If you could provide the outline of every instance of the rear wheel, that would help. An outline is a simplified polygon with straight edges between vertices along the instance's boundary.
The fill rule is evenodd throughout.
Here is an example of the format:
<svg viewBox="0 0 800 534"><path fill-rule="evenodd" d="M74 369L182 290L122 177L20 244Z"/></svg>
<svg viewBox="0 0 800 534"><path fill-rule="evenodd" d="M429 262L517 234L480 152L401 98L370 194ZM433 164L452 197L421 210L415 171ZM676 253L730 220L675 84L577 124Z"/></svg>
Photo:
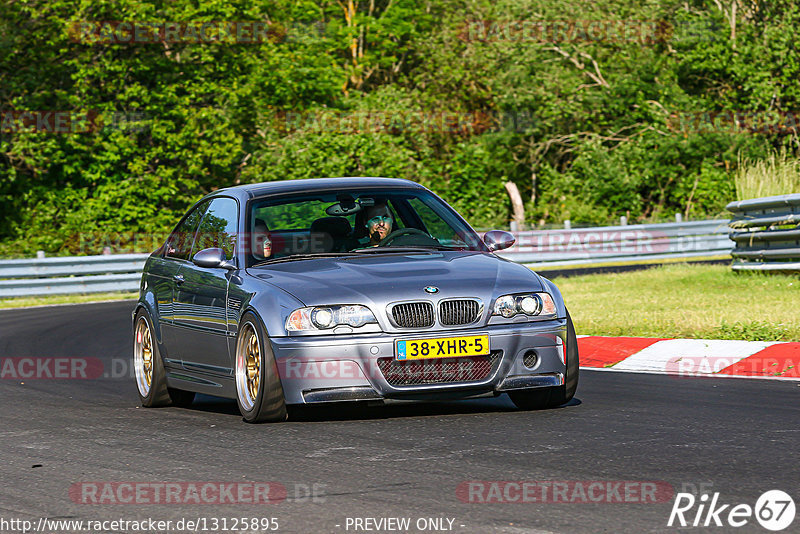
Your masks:
<svg viewBox="0 0 800 534"><path fill-rule="evenodd" d="M567 310L567 337L565 349L566 363L565 381L563 385L555 387L516 391L508 392L512 402L519 408L525 410L541 409L558 407L572 400L577 389L579 373L579 357L576 334L571 317Z"/></svg>
<svg viewBox="0 0 800 534"><path fill-rule="evenodd" d="M166 382L166 375L163 364L154 335L150 319L145 312L140 310L136 316L134 334L134 349L133 356L134 372L138 391L141 403L144 407L156 407L169 405L171 401Z"/></svg>
<svg viewBox="0 0 800 534"><path fill-rule="evenodd" d="M187 407L192 404L195 396L194 392L171 388L167 387L166 374L150 318L144 310L140 310L137 314L135 322L134 341L134 371L137 387L142 405L146 407L157 407L171 405L182 407Z"/></svg>
<svg viewBox="0 0 800 534"><path fill-rule="evenodd" d="M280 422L287 420L287 413L283 391L277 367L271 347L261 323L256 316L249 312L242 317L237 339L235 380L237 393L237 403L245 421L251 423Z"/></svg>

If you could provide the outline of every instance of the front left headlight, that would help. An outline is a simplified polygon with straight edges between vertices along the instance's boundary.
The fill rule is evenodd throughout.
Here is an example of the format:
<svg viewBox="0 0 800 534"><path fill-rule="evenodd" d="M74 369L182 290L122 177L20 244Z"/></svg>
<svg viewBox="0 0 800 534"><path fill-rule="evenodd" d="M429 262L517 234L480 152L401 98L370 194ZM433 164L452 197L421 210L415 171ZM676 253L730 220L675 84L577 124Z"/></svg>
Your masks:
<svg viewBox="0 0 800 534"><path fill-rule="evenodd" d="M378 323L374 315L369 308L359 305L339 305L335 306L329 306L307 307L294 310L286 320L286 331L306 331L327 330L344 325L356 328L372 323Z"/></svg>
<svg viewBox="0 0 800 534"><path fill-rule="evenodd" d="M497 298L494 305L492 314L507 318L511 318L517 315L523 314L529 317L548 318L556 315L556 307L552 296L548 293L541 293L535 293L504 295Z"/></svg>

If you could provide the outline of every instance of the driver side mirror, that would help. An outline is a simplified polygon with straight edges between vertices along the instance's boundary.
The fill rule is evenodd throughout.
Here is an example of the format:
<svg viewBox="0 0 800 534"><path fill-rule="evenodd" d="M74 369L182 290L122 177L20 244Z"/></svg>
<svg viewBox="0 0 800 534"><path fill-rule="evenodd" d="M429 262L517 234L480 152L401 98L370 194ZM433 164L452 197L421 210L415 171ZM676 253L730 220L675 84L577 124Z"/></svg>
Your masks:
<svg viewBox="0 0 800 534"><path fill-rule="evenodd" d="M208 268L222 268L230 270L235 270L236 266L226 260L226 256L224 250L220 248L207 248L196 253L192 259L192 262L199 267Z"/></svg>
<svg viewBox="0 0 800 534"><path fill-rule="evenodd" d="M506 249L512 246L515 242L515 237L509 232L497 230L493 230L486 233L483 240L491 252Z"/></svg>

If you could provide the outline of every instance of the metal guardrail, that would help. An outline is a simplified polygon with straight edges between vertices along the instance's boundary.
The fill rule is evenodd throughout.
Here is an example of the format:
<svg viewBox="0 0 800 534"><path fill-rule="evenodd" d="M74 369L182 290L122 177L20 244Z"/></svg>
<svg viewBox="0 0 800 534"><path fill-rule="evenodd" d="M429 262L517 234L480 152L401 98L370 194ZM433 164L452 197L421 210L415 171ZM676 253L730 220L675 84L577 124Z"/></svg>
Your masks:
<svg viewBox="0 0 800 534"><path fill-rule="evenodd" d="M514 246L497 254L513 261L525 264L534 269L540 269L621 263L644 263L658 260L728 257L733 245L728 238L728 220L705 220L684 222L536 231L525 231L513 233L517 239Z"/></svg>
<svg viewBox="0 0 800 534"><path fill-rule="evenodd" d="M727 204L727 209L735 215L730 222L731 231L728 237L735 242L735 249L730 253L734 259L732 269L740 271L800 271L800 194L791 194L738 201Z"/></svg>
<svg viewBox="0 0 800 534"><path fill-rule="evenodd" d="M5 260L0 260L0 298L46 295L126 291L137 291L141 278L141 272L148 254L121 254L111 255Z"/></svg>
<svg viewBox="0 0 800 534"><path fill-rule="evenodd" d="M728 234L728 220L709 220L688 222L515 232L517 242L512 248L498 252L500 256L538 269L621 262L633 264L667 259L728 256L732 247ZM6 260L0 260L0 298L28 296L122 291L136 291L139 286L142 268L148 254L121 254L113 255Z"/></svg>

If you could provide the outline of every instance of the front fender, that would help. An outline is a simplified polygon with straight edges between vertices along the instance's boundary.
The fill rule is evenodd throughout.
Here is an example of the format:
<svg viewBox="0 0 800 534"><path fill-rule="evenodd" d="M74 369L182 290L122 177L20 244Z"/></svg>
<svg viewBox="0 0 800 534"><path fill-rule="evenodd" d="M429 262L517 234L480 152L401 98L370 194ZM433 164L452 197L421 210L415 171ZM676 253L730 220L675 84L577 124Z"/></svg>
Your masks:
<svg viewBox="0 0 800 534"><path fill-rule="evenodd" d="M305 306L303 302L289 293L263 281L251 279L240 286L232 283L229 290L229 311L231 311L231 304L239 306L238 313L229 315L229 328L232 333L238 332L239 324L244 313L251 311L259 317L269 337L286 337L285 322L289 314L296 309Z"/></svg>

